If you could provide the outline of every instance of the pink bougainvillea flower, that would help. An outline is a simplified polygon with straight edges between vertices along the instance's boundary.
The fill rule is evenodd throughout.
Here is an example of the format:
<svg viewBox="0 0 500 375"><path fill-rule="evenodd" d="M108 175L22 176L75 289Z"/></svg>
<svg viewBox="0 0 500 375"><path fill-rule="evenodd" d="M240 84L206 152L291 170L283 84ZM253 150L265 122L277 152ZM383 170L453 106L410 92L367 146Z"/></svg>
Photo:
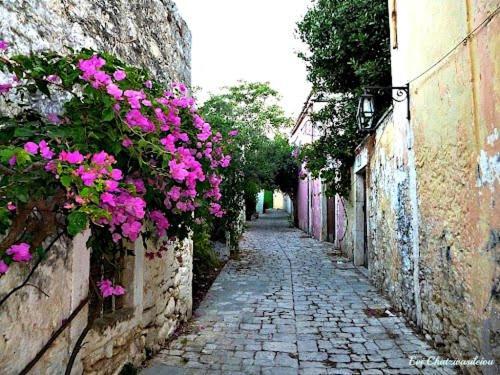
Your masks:
<svg viewBox="0 0 500 375"><path fill-rule="evenodd" d="M24 150L28 153L34 155L38 153L39 146L36 143L32 142L27 142L24 146Z"/></svg>
<svg viewBox="0 0 500 375"><path fill-rule="evenodd" d="M101 291L101 295L105 298L112 296L114 291L114 288L111 281L107 279L104 279L97 283L97 285Z"/></svg>
<svg viewBox="0 0 500 375"><path fill-rule="evenodd" d="M220 166L223 168L227 168L230 164L231 158L229 155L226 155L220 162Z"/></svg>
<svg viewBox="0 0 500 375"><path fill-rule="evenodd" d="M141 108L141 104L140 102L145 99L146 99L146 95L142 91L132 90L125 90L124 92L124 96L125 96L132 109L139 109Z"/></svg>
<svg viewBox="0 0 500 375"><path fill-rule="evenodd" d="M213 215L217 217L221 217L224 215L224 211L221 208L220 204L216 203L211 203L209 208L209 212Z"/></svg>
<svg viewBox="0 0 500 375"><path fill-rule="evenodd" d="M92 186L94 182L97 178L98 177L96 172L93 170L90 170L82 172L80 176L85 186Z"/></svg>
<svg viewBox="0 0 500 375"><path fill-rule="evenodd" d="M107 161L108 155L105 151L100 151L100 152L93 155L91 161L93 163L99 166L101 166L105 165L106 161Z"/></svg>
<svg viewBox="0 0 500 375"><path fill-rule="evenodd" d="M116 285L113 289L113 295L117 296L124 295L126 293L125 289L121 286L120 285Z"/></svg>
<svg viewBox="0 0 500 375"><path fill-rule="evenodd" d="M153 88L152 87L152 81L150 80L148 80L144 82L145 87L149 89Z"/></svg>
<svg viewBox="0 0 500 375"><path fill-rule="evenodd" d="M13 87L11 83L1 83L0 86L0 94L4 93L8 93L12 88Z"/></svg>
<svg viewBox="0 0 500 375"><path fill-rule="evenodd" d="M138 109L131 109L125 116L125 122L131 127L139 126L143 131L148 132L152 132L156 130L154 123L140 112Z"/></svg>
<svg viewBox="0 0 500 375"><path fill-rule="evenodd" d="M106 180L105 183L105 189L110 192L113 192L117 190L119 185L120 184L116 181L112 180Z"/></svg>
<svg viewBox="0 0 500 375"><path fill-rule="evenodd" d="M111 84L111 78L106 72L102 71L97 71L93 76L93 81L91 81L91 83L92 87L97 88Z"/></svg>
<svg viewBox="0 0 500 375"><path fill-rule="evenodd" d="M9 44L8 42L4 40L0 40L0 50L4 51L8 48Z"/></svg>
<svg viewBox="0 0 500 375"><path fill-rule="evenodd" d="M7 273L7 272L9 268L9 266L2 260L0 260L0 275Z"/></svg>
<svg viewBox="0 0 500 375"><path fill-rule="evenodd" d="M133 241L137 239L142 227L141 223L137 221L132 221L134 222L128 223L128 222L123 224L121 228L122 228L123 235Z"/></svg>
<svg viewBox="0 0 500 375"><path fill-rule="evenodd" d="M104 298L109 297L113 295L118 296L122 295L126 293L125 289L120 285L117 285L113 286L112 282L108 279L104 279L97 283L102 295Z"/></svg>
<svg viewBox="0 0 500 375"><path fill-rule="evenodd" d="M129 138L125 138L122 142L122 146L125 146L123 147L128 148L132 146L133 144L133 143Z"/></svg>
<svg viewBox="0 0 500 375"><path fill-rule="evenodd" d="M187 90L185 84L178 82L176 82L172 84L172 88L175 89L180 90L178 91L184 94Z"/></svg>
<svg viewBox="0 0 500 375"><path fill-rule="evenodd" d="M238 135L238 130L231 130L228 134L230 135L228 136L234 137Z"/></svg>
<svg viewBox="0 0 500 375"><path fill-rule="evenodd" d="M105 65L106 61L97 55L93 55L90 59L83 59L79 60L78 64L78 68L82 71L82 78L86 80L90 80L98 71L101 67Z"/></svg>
<svg viewBox="0 0 500 375"><path fill-rule="evenodd" d="M75 151L71 152L62 151L59 155L59 159L63 161L66 161L71 164L80 164L84 161L84 157L79 151Z"/></svg>
<svg viewBox="0 0 500 375"><path fill-rule="evenodd" d="M115 100L122 100L123 98L123 90L120 89L117 85L113 83L109 83L106 87L106 90L108 94L112 96Z"/></svg>
<svg viewBox="0 0 500 375"><path fill-rule="evenodd" d="M11 256L14 261L19 262L26 262L30 261L32 257L29 251L30 247L27 243L21 243L16 245L12 245L9 249L7 249L6 253Z"/></svg>
<svg viewBox="0 0 500 375"><path fill-rule="evenodd" d="M144 211L146 204L145 202L142 198L138 197L128 197L125 201L126 209L127 211L136 217L136 218L141 219L143 218L145 214L145 209Z"/></svg>
<svg viewBox="0 0 500 375"><path fill-rule="evenodd" d="M7 209L10 211L15 211L17 207L11 202L8 202L7 205Z"/></svg>
<svg viewBox="0 0 500 375"><path fill-rule="evenodd" d="M54 124L61 124L62 122L61 118L56 114L58 113L48 113L47 116L48 121Z"/></svg>
<svg viewBox="0 0 500 375"><path fill-rule="evenodd" d="M123 174L121 170L119 169L112 169L110 176L113 180L118 181L122 179L123 178Z"/></svg>
<svg viewBox="0 0 500 375"><path fill-rule="evenodd" d="M17 160L17 156L15 155L13 155L8 161L9 166L14 167L12 166L16 165Z"/></svg>
<svg viewBox="0 0 500 375"><path fill-rule="evenodd" d="M170 225L167 218L165 216L162 212L158 210L155 210L150 213L150 217L153 222L155 223L157 231L158 236L163 236L166 234L166 230L168 229Z"/></svg>
<svg viewBox="0 0 500 375"><path fill-rule="evenodd" d="M113 74L113 76L116 81L120 81L126 78L126 73L122 70L116 70Z"/></svg>
<svg viewBox="0 0 500 375"><path fill-rule="evenodd" d="M185 180L189 173L186 169L185 163L181 162L177 162L176 160L170 160L168 164L169 164L170 172L173 179L179 182L181 182Z"/></svg>
<svg viewBox="0 0 500 375"><path fill-rule="evenodd" d="M180 199L181 195L181 191L180 187L176 186L173 186L168 193L169 198L174 201L178 201Z"/></svg>
<svg viewBox="0 0 500 375"><path fill-rule="evenodd" d="M108 192L104 192L106 193L101 194L101 202L108 205L112 207L116 207L116 203L114 199L114 195Z"/></svg>
<svg viewBox="0 0 500 375"><path fill-rule="evenodd" d="M51 160L53 158L54 154L54 153L50 148L45 140L43 140L39 142L39 146L40 154L43 158L47 160Z"/></svg>
<svg viewBox="0 0 500 375"><path fill-rule="evenodd" d="M122 237L119 233L114 233L113 232L112 237L113 242L117 243Z"/></svg>
<svg viewBox="0 0 500 375"><path fill-rule="evenodd" d="M126 183L131 184L133 184L135 188L137 193L141 194L146 192L146 190L144 182L140 179L134 179L128 178L126 181Z"/></svg>
<svg viewBox="0 0 500 375"><path fill-rule="evenodd" d="M57 75L53 74L54 75L50 75L46 77L45 76L45 80L51 83L56 84L61 84L62 82L61 78Z"/></svg>

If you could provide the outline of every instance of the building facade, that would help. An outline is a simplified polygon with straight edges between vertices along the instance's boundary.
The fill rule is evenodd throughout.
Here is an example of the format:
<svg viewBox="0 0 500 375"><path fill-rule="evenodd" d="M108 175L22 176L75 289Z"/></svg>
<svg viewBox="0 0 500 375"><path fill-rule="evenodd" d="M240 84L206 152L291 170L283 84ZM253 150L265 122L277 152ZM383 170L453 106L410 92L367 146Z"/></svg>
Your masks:
<svg viewBox="0 0 500 375"><path fill-rule="evenodd" d="M302 167L300 171L300 177L297 192L297 216L296 221L301 229L316 239L335 243L336 247L343 248L345 235L345 218L342 198L338 196L328 198L325 194L325 186L321 179L316 179L312 177L307 169ZM322 104L313 101L310 94L303 108L291 133L290 142L299 149L303 146L311 143L318 139L321 135L320 131L310 119L310 114L321 107ZM285 198L284 206L287 207L289 213L293 213L293 203L290 198Z"/></svg>
<svg viewBox="0 0 500 375"><path fill-rule="evenodd" d="M389 0L393 87L409 84L409 119L407 111L407 101L397 102L381 118L375 131L368 135L359 146L351 170L351 193L345 202L345 235L342 241L342 250L358 266L366 267L370 279L389 296L395 308L412 320L435 346L442 348L453 358L475 358L494 359L500 364L500 259L499 255L500 215L498 210L500 174L499 107L500 99L499 77L500 21L498 15L498 1L488 0L465 1L447 0L399 1ZM311 222L326 216L307 220L305 212L317 214L314 210L307 211L307 188L313 190L309 181L304 179L299 187L299 223L302 230L311 231ZM497 373L495 367L467 368L472 373ZM340 220L336 214L335 233L339 233Z"/></svg>

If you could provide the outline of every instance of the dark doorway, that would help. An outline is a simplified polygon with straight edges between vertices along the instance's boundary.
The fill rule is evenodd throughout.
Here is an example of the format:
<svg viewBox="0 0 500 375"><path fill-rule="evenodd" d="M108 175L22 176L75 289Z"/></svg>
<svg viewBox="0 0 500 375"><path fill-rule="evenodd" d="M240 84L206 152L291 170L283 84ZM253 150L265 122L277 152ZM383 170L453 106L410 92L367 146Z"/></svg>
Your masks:
<svg viewBox="0 0 500 375"><path fill-rule="evenodd" d="M330 242L334 242L335 240L335 198L328 198L327 201L327 241Z"/></svg>

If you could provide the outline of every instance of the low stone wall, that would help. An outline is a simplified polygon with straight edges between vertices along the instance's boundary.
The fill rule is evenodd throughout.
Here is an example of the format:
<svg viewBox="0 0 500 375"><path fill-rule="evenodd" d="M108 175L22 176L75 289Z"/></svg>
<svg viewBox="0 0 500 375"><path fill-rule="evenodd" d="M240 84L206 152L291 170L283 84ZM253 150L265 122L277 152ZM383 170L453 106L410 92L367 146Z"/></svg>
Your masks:
<svg viewBox="0 0 500 375"><path fill-rule="evenodd" d="M187 239L180 243L168 245L161 258L146 259L141 239L133 243L134 255L125 258L125 279L123 283L127 291L123 307L94 321L75 363L72 373L113 374L127 362L138 366L146 357L146 353L157 352L179 325L190 318L192 309L192 241ZM89 282L90 250L85 247L89 232L76 237L73 241L66 239L57 242L30 280L30 284L17 292L0 308L0 326L2 330L0 337L0 373L9 375L18 373L32 360L53 334L88 295ZM55 341L34 368L34 373L47 374L63 374L71 352L78 338L89 321L87 305ZM16 264L0 280L0 298L22 282L31 267Z"/></svg>
<svg viewBox="0 0 500 375"><path fill-rule="evenodd" d="M149 260L145 258L142 241L138 241L134 244L135 250L135 256L128 257L126 261L128 280L125 285L129 291L123 308L96 321L86 340L86 345L81 356L85 374L112 374L127 362L137 366L146 358L146 354L157 352L179 325L190 318L192 310L192 264L193 254L192 243L189 239L179 244L170 245L162 257Z"/></svg>

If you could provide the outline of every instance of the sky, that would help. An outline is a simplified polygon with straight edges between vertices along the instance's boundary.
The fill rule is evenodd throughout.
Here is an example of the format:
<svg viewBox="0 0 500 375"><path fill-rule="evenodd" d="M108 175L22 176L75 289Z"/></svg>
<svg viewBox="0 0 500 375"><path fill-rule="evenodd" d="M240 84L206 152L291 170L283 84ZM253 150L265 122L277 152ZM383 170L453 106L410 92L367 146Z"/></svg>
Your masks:
<svg viewBox="0 0 500 375"><path fill-rule="evenodd" d="M307 81L305 63L297 57L297 51L306 49L295 34L296 22L301 19L312 0L175 0L181 15L188 24L192 34L192 85L202 88L198 97L203 101L210 92L215 93L222 87L236 84L238 80L270 82L271 87L279 91L282 97L281 103L287 114L295 119L299 113L311 87Z"/></svg>

